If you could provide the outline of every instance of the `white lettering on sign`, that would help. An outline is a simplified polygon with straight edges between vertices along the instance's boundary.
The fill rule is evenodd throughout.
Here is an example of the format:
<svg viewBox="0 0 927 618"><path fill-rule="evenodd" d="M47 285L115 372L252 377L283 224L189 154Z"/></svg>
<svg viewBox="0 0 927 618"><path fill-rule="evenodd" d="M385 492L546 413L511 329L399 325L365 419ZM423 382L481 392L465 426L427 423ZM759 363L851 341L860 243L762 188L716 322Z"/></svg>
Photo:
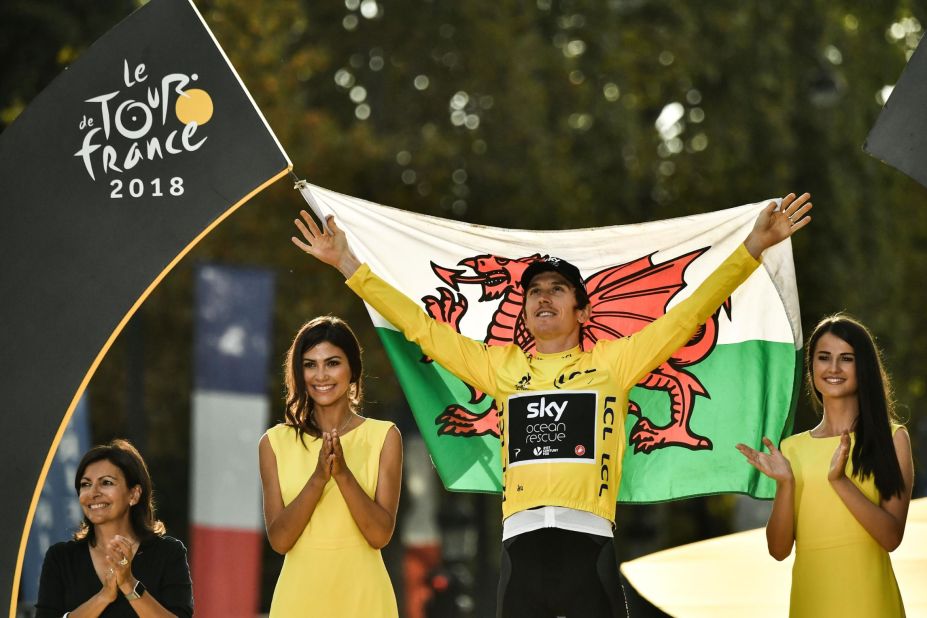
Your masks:
<svg viewBox="0 0 927 618"><path fill-rule="evenodd" d="M197 74L170 73L149 82L150 74L145 64L130 65L129 60L124 60L121 87L84 100L91 106L89 112L83 114L77 126L83 134L80 149L73 155L79 158L91 180L96 180L98 175L119 174L132 170L142 163L196 151L206 143L208 136L197 136L197 132L213 115L212 98L202 89L188 87L199 78ZM177 192L161 192L159 186L146 194L156 197L167 195L178 196ZM140 197L142 193L130 190L130 197ZM157 178L149 182L160 185L161 179Z"/></svg>
<svg viewBox="0 0 927 618"><path fill-rule="evenodd" d="M553 401L547 402L543 395L538 402L532 402L527 405L528 414L526 418L535 418L547 416L553 417L555 421L559 421L563 413L566 409L568 402L566 401L561 402Z"/></svg>

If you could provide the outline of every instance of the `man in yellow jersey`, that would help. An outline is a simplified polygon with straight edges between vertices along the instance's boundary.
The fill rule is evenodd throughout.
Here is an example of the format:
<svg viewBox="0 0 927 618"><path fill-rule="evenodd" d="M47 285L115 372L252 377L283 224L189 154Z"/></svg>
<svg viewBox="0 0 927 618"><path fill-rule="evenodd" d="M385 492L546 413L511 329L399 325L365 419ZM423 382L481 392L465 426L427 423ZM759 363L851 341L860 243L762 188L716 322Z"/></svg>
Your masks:
<svg viewBox="0 0 927 618"><path fill-rule="evenodd" d="M520 282L525 293L523 318L537 346L530 355L516 345L490 346L461 335L448 325L433 320L414 302L383 281L357 260L332 217L328 221L329 231L322 232L305 210L295 222L302 238L293 237L294 245L345 274L347 285L428 355L463 381L493 397L497 403L503 467L503 547L497 609L499 618L609 618L628 615L611 540L625 443L624 431L629 389L689 340L696 330L756 268L762 252L810 223L811 196L790 194L762 210L746 240L687 298L654 322L627 338L599 341L589 350L580 349L581 329L590 312L589 299L578 269L564 260L551 257L528 266Z"/></svg>

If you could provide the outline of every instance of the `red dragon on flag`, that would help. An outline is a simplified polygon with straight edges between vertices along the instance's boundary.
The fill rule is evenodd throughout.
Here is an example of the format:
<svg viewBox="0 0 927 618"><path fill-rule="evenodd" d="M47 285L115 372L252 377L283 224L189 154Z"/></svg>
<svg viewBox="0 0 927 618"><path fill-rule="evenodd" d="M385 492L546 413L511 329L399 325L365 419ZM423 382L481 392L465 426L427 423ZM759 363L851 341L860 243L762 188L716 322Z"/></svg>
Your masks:
<svg viewBox="0 0 927 618"><path fill-rule="evenodd" d="M655 265L652 254L597 272L585 280L591 306L591 316L581 329L581 347L588 351L598 340L630 336L666 313L668 303L685 285L684 274L687 267L706 251L706 247ZM522 314L524 295L519 282L527 266L543 257L539 254L513 259L495 255L483 254L464 259L458 263L474 272L431 264L435 275L449 287L438 287L436 296L422 297L425 309L434 319L447 323L460 333L460 322L468 308L468 300L460 291L460 284L480 284L482 293L477 302L500 301L488 326L484 341L488 345L505 345L513 342L529 354L535 349L534 339L527 329ZM638 384L641 388L666 391L670 402L670 422L660 426L644 416L636 403L629 401L629 412L638 418L628 436L636 452L648 453L669 446L679 446L694 450L712 449L711 439L691 432L689 422L698 396L710 396L704 386L686 368L703 360L711 353L717 341L719 309L688 342L661 365L646 375ZM486 411L476 414L458 404L448 405L436 419L440 434L460 436L499 435L495 400ZM471 387L470 404L482 403L487 395ZM730 319L731 304L729 298L722 306Z"/></svg>

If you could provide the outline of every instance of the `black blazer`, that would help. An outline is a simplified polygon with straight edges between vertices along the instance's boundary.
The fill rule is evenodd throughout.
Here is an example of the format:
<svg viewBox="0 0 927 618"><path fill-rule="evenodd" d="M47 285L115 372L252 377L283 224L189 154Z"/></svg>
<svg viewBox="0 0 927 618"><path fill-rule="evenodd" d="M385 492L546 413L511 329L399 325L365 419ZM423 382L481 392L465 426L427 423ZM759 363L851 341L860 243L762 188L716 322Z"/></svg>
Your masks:
<svg viewBox="0 0 927 618"><path fill-rule="evenodd" d="M46 553L43 564L36 608L36 618L59 618L65 613L75 609L101 590L102 585L93 567L87 541L68 541L52 545ZM133 575L164 608L181 618L190 618L193 614L192 583L184 545L178 540L168 536L156 536L142 542L132 562ZM120 594L100 615L106 618L138 618L128 601Z"/></svg>

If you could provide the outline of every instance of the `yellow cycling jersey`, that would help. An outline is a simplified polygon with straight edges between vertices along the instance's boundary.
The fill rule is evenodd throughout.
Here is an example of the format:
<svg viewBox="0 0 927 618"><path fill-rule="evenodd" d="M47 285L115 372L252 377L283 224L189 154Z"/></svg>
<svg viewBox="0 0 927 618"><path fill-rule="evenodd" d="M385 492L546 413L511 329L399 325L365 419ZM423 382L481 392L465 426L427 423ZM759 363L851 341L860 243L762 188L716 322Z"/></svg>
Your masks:
<svg viewBox="0 0 927 618"><path fill-rule="evenodd" d="M742 244L685 300L638 332L620 339L599 341L588 352L576 347L559 353L526 353L516 345L490 346L460 334L448 325L431 319L419 306L362 265L347 281L348 286L428 355L461 380L495 398L501 438L503 474L503 518L523 510L540 506L561 506L590 512L614 522L615 508L622 471L621 464L626 445L624 433L629 389L683 346L720 305L759 265Z"/></svg>

